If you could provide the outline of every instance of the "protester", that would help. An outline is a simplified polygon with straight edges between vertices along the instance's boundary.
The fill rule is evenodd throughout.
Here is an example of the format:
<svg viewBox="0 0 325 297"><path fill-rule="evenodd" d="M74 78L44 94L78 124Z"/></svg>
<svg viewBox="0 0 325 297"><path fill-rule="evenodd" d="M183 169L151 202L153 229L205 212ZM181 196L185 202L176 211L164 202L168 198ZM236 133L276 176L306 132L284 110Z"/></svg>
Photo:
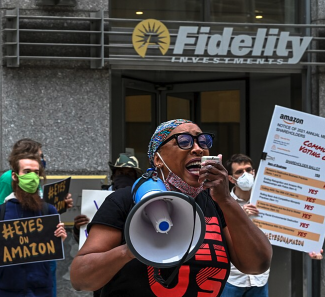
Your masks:
<svg viewBox="0 0 325 297"><path fill-rule="evenodd" d="M226 168L228 172L228 179L233 186L230 194L238 203L243 209L248 216L258 215L258 211L256 206L250 203L252 186L254 182L255 172L251 158L243 154L233 154L230 159L226 161ZM247 296L254 297L268 297L268 287L269 269L262 274L254 275L246 274L239 271L231 262L231 271L223 292L222 293L221 297L234 297L232 296L241 297Z"/></svg>
<svg viewBox="0 0 325 297"><path fill-rule="evenodd" d="M111 184L108 190L113 191L130 186L132 186L136 179L142 175L142 171L139 167L139 164L137 158L133 156L129 156L125 153L121 153L114 164L110 162L109 163L110 168L112 172L111 179ZM89 223L89 219L86 215L80 214L74 218L74 223L73 234L75 239L79 244L80 227ZM93 297L99 297L100 295L101 289L94 291Z"/></svg>
<svg viewBox="0 0 325 297"><path fill-rule="evenodd" d="M228 276L230 268L229 261L233 262L243 273L257 274L266 271L269 267L272 255L272 248L266 237L249 219L234 199L230 196L228 182L228 174L222 164L215 161L208 161L201 163L201 157L209 155L209 150L212 145L213 136L208 133L203 133L197 125L187 120L171 120L158 126L149 143L148 156L152 167L158 170L158 174L168 190L178 191L193 197L204 213L207 226L207 231L203 244L206 248L207 256L203 257L193 257L181 266L177 278L170 288L164 287L153 278L153 268L145 265L135 258L127 246L123 237L124 226L127 216L133 205L130 187L118 190L110 195L104 202L88 226L88 237L85 243L72 262L70 274L72 285L77 290L93 291L103 286L101 297L130 296L134 297L159 296L182 296L186 297L202 295L207 296L220 296ZM160 275L166 277L173 268L160 269Z"/></svg>
<svg viewBox="0 0 325 297"><path fill-rule="evenodd" d="M9 163L11 168L12 168L16 159L17 155L20 155L24 153L29 153L39 157L41 164L41 170L43 173L46 166L46 161L43 154L42 149L42 144L38 142L28 138L24 138L17 141L13 146L11 153L9 157ZM12 170L8 170L0 176L0 205L4 202L5 198L13 192L12 183ZM50 261L53 282L53 297L56 297L56 261ZM65 199L66 208L73 208L73 200L70 192ZM40 183L37 191L42 199L43 197L43 191ZM45 181L45 173L41 175Z"/></svg>
<svg viewBox="0 0 325 297"><path fill-rule="evenodd" d="M13 147L11 153L9 157L9 164L11 165L12 161L16 156L17 155L28 152L35 155L40 154L42 153L41 148L42 147L40 143L30 139L26 138L25 138L16 142ZM8 170L1 175L0 180L0 204L4 203L5 198L13 192L12 185L12 170Z"/></svg>
<svg viewBox="0 0 325 297"><path fill-rule="evenodd" d="M111 186L107 190L116 190L121 188L125 188L127 186L132 186L136 179L142 175L142 171L139 167L139 163L136 157L132 156L128 156L128 155L124 153L120 153L120 154L115 163L115 164L109 162L109 165L112 172L111 179Z"/></svg>
<svg viewBox="0 0 325 297"><path fill-rule="evenodd" d="M26 153L27 152L36 155L38 154L41 161L42 166L45 170L46 165L46 161L43 154L42 149L42 144L38 142L28 138L23 138L15 143L12 149L11 153L9 157L9 164L11 165L16 156L22 153ZM12 187L12 170L8 170L1 175L0 180L0 204L2 204L7 196L11 194L13 190ZM71 208L73 205L73 201L70 192L65 199L66 208ZM43 192L40 184L39 189L39 193L42 199Z"/></svg>
<svg viewBox="0 0 325 297"><path fill-rule="evenodd" d="M26 152L21 154L15 154L11 160L12 169L13 191L5 200L5 204L1 204L0 208L6 206L4 216L4 220L12 220L38 216L42 215L43 203L45 203L40 197L38 191L39 184L43 169L40 163L39 155L31 154ZM15 265L0 268L0 297L18 297L22 296L41 297L45 296L49 297L53 297L53 283L50 265L51 261ZM56 237L60 237L64 240L67 236L63 223L59 223L54 234ZM53 205L48 204L47 209L49 214L57 214L58 212Z"/></svg>

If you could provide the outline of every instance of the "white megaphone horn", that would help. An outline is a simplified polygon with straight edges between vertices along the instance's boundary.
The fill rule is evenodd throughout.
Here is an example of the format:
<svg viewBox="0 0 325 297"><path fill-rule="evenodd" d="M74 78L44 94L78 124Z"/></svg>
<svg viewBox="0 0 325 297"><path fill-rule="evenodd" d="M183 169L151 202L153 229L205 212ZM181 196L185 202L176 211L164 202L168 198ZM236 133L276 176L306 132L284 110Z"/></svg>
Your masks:
<svg viewBox="0 0 325 297"><path fill-rule="evenodd" d="M136 181L132 189L133 197L135 205L130 212L127 218L125 226L125 239L129 248L136 258L145 264L151 266L158 268L166 268L176 266L182 261L186 261L192 258L204 240L205 232L205 221L203 213L199 206L195 203L194 199L182 193L167 190L162 180L158 178L155 171L146 171L148 172Z"/></svg>

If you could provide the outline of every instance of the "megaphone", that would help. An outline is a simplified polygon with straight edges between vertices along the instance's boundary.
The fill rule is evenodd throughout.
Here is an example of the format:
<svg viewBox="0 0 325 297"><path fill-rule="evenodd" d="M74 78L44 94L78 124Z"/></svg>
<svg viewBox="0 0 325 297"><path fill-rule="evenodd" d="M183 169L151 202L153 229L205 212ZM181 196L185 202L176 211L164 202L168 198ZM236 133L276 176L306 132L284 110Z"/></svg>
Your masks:
<svg viewBox="0 0 325 297"><path fill-rule="evenodd" d="M167 190L161 179L151 174L149 177L142 177L137 180L132 189L133 197L135 205L130 212L127 218L125 226L125 239L129 248L136 258L145 264L157 268L166 268L177 266L187 253L186 261L192 258L204 240L205 232L205 221L203 213L199 206L194 201L194 199L182 193Z"/></svg>

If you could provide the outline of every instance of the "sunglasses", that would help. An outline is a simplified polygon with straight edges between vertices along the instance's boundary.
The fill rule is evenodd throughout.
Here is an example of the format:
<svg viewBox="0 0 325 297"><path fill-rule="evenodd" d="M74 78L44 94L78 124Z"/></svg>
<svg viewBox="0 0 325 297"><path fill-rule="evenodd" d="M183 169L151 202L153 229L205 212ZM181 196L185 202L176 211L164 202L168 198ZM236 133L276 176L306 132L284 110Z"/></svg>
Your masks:
<svg viewBox="0 0 325 297"><path fill-rule="evenodd" d="M177 145L178 145L180 149L187 150L192 149L194 144L194 140L196 140L200 148L205 149L209 149L212 147L214 136L214 134L210 133L201 133L195 136L192 135L188 133L179 133L173 135L169 138L162 142L159 146L157 150L158 150L164 145L170 141L174 139L176 139Z"/></svg>

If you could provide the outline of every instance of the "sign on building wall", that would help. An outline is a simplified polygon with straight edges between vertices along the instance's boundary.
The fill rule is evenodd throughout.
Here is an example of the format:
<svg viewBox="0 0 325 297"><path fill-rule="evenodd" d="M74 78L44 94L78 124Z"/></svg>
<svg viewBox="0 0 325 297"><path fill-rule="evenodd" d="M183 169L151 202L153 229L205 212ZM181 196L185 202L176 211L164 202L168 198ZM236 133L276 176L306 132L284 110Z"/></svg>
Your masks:
<svg viewBox="0 0 325 297"><path fill-rule="evenodd" d="M170 56L170 62L175 63L211 64L246 64L259 65L264 64L269 65L298 64L313 38L309 36L297 36L277 28L258 28L255 33L237 33L233 27L224 27L221 33L215 33L210 26L206 25L197 26L193 25L189 26L181 26L177 29L175 41L171 43L171 35L169 30L161 21L153 19L147 19L139 23L134 29L132 37L133 46L136 52L143 58L153 59L152 53L147 56L148 49L152 49L161 54Z"/></svg>
<svg viewBox="0 0 325 297"><path fill-rule="evenodd" d="M282 107L276 106L272 118L263 152L263 159L260 164L252 193L252 203L256 205L260 214L251 220L264 232L272 244L278 246L305 252L320 251L323 245L325 230L325 133L324 128L325 122L324 118Z"/></svg>

